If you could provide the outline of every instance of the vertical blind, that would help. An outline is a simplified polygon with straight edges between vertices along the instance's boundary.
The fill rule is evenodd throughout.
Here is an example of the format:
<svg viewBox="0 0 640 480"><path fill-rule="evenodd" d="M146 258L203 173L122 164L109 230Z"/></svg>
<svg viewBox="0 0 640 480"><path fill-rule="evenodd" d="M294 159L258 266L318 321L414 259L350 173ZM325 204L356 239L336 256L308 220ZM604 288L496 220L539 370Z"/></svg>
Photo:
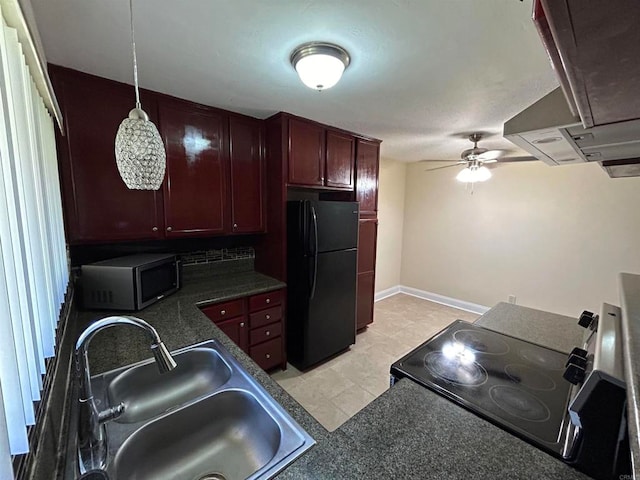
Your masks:
<svg viewBox="0 0 640 480"><path fill-rule="evenodd" d="M28 452L27 426L35 423L34 401L39 401L46 358L55 355L55 332L69 277L64 235L53 122L33 79L15 29L8 26L0 6L2 21L0 36L0 478L12 478L11 456Z"/></svg>

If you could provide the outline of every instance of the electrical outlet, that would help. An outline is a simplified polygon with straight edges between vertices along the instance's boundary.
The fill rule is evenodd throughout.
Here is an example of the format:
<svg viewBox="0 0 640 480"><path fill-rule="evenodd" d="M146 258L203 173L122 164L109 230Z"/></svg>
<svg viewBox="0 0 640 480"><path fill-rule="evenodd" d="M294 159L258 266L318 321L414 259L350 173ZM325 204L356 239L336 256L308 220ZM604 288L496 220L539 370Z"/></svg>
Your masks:
<svg viewBox="0 0 640 480"><path fill-rule="evenodd" d="M508 302L512 304L516 304L516 296L514 295L509 295L508 300Z"/></svg>

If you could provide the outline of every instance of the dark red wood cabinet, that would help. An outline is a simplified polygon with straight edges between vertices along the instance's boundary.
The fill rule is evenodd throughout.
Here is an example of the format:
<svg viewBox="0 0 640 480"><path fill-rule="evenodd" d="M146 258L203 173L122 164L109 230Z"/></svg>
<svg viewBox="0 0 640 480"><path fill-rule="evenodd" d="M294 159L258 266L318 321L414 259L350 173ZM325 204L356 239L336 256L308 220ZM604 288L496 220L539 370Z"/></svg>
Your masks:
<svg viewBox="0 0 640 480"><path fill-rule="evenodd" d="M135 104L135 94L132 86L50 64L50 75L65 118L65 136L58 135L57 142L67 239L70 244L97 243L264 232L266 224L264 199L265 195L264 139L263 121L144 90L141 104L158 128L165 144L167 159L165 179L159 191L128 190L120 177L115 161L114 144L118 126Z"/></svg>
<svg viewBox="0 0 640 480"><path fill-rule="evenodd" d="M231 220L233 233L255 233L265 231L265 213L264 208L265 188L264 127L262 121L245 117L231 115L229 121L229 143L231 202Z"/></svg>
<svg viewBox="0 0 640 480"><path fill-rule="evenodd" d="M355 140L353 135L326 127L320 124L295 117L285 116L289 123L288 150L288 185L353 191L354 187Z"/></svg>
<svg viewBox="0 0 640 480"><path fill-rule="evenodd" d="M324 186L325 154L325 132L324 128L317 124L299 119L295 118L289 118L289 143L288 184L304 186Z"/></svg>
<svg viewBox="0 0 640 480"><path fill-rule="evenodd" d="M246 353L249 354L249 340L247 322L245 317L237 317L235 318L216 323L216 325L235 343Z"/></svg>
<svg viewBox="0 0 640 480"><path fill-rule="evenodd" d="M365 273L359 273L357 276L356 330L361 330L373 322L374 310L375 282L375 276L374 272L369 272Z"/></svg>
<svg viewBox="0 0 640 480"><path fill-rule="evenodd" d="M51 67L51 77L62 108L65 125L65 136L61 136L57 130L57 141L67 239L70 244L103 241L119 241L162 238L164 229L162 207L162 192L131 190L127 189L119 174L116 164L114 149L117 130L121 122L135 105L135 95L132 87L61 68ZM142 99L143 107L153 121L157 120L154 100L143 94Z"/></svg>
<svg viewBox="0 0 640 480"><path fill-rule="evenodd" d="M357 167L357 172L356 199L360 204L360 212L361 216L377 216L377 210L378 187L379 165L379 142L361 139L357 139L356 143Z"/></svg>
<svg viewBox="0 0 640 480"><path fill-rule="evenodd" d="M373 312L375 289L375 270L378 220L374 218L372 219L361 219L359 222L357 282L357 300L356 329L360 330L364 328L369 324L373 322Z"/></svg>
<svg viewBox="0 0 640 480"><path fill-rule="evenodd" d="M202 312L222 330L225 334L254 360L263 370L270 370L276 367L286 369L286 355L284 331L284 312L285 290L275 290L269 292L201 307Z"/></svg>
<svg viewBox="0 0 640 480"><path fill-rule="evenodd" d="M214 109L198 108L187 102L161 98L159 102L159 122L160 132L165 144L167 159L167 168L164 183L164 209L166 237L170 238L174 237L215 235L224 233L228 207L227 202L227 176L226 131L227 117Z"/></svg>
<svg viewBox="0 0 640 480"><path fill-rule="evenodd" d="M353 190L354 186L355 146L355 140L353 136L332 130L327 130L326 135L326 164L325 183L327 187L331 187L349 190Z"/></svg>

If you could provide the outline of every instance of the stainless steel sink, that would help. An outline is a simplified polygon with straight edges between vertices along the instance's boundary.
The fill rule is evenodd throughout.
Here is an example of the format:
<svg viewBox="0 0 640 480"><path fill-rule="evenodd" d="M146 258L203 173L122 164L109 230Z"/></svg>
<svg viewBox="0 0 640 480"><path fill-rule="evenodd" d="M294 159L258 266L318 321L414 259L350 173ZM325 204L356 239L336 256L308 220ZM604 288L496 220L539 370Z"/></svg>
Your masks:
<svg viewBox="0 0 640 480"><path fill-rule="evenodd" d="M232 371L216 350L209 348L194 348L173 356L178 366L174 370L161 374L154 363L149 363L130 368L118 375L108 384L107 393L110 404L116 405L122 402L125 407L124 413L116 418L115 422L128 423L136 423L153 417L173 408L177 408L192 400L203 397L228 382Z"/></svg>
<svg viewBox="0 0 640 480"><path fill-rule="evenodd" d="M213 340L172 352L178 367L160 376L151 360L92 377L91 384L96 403L101 408L124 402L125 412L117 419L106 423L108 450L106 472L111 480L124 479L192 480L209 479L264 479L272 477L312 446L315 442L238 362L221 344Z"/></svg>
<svg viewBox="0 0 640 480"><path fill-rule="evenodd" d="M281 432L276 422L250 393L242 391L225 391L207 398L177 412L150 423L132 435L122 446L115 459L114 469L118 478L143 480L148 479L199 479L216 474L226 479L245 479L265 465L274 457L280 445ZM172 448L167 448L167 439L181 438Z"/></svg>

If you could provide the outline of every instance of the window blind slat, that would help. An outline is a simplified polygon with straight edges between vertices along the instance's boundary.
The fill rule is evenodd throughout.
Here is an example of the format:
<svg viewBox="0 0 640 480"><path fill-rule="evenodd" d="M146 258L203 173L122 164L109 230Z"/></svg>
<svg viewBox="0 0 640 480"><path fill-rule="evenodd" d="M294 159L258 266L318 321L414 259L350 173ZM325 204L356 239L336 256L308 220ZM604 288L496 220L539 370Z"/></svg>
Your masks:
<svg viewBox="0 0 640 480"><path fill-rule="evenodd" d="M0 184L0 387L0 478L13 476L11 456L28 452L27 426L35 421L33 400L40 400L46 358L55 354L55 333L69 278L53 121L39 94L27 65L15 30L7 25L0 6Z"/></svg>

